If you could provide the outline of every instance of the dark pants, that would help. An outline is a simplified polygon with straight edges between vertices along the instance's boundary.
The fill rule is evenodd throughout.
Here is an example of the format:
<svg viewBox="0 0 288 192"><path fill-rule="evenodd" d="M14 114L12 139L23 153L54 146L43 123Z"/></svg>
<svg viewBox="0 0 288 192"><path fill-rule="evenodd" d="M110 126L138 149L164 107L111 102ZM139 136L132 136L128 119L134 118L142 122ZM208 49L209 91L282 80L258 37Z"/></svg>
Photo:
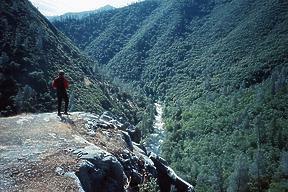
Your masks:
<svg viewBox="0 0 288 192"><path fill-rule="evenodd" d="M64 100L65 104L65 111L63 112L67 113L69 101L69 99L66 91L62 92L57 93L58 109L58 114L62 113L61 112L61 108L62 100Z"/></svg>

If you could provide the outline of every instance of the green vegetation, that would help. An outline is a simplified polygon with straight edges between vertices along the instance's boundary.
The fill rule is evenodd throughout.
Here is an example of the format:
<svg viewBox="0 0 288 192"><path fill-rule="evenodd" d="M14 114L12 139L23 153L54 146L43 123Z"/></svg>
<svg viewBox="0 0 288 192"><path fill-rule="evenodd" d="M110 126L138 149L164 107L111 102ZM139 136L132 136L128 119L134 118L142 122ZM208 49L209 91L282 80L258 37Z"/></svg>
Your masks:
<svg viewBox="0 0 288 192"><path fill-rule="evenodd" d="M139 186L139 192L159 192L159 191L158 187L159 188L157 184L157 179L151 177L150 179L147 179L147 181L140 185Z"/></svg>
<svg viewBox="0 0 288 192"><path fill-rule="evenodd" d="M19 1L5 1L1 2L0 32L1 36L0 41L0 88L1 92L0 97L0 116L5 116L25 112L42 112L55 110L56 106L55 96L56 92L52 89L51 84L52 79L56 77L59 69L63 69L70 84L68 92L71 100L69 108L73 110L78 110L99 113L108 110L117 114L135 124L141 120L141 115L145 114L146 98L140 97L136 95L128 94L113 85L103 78L97 67L97 63L88 58L80 52L78 48L73 45L70 40L59 31L43 16L38 11L28 0L21 0Z"/></svg>
<svg viewBox="0 0 288 192"><path fill-rule="evenodd" d="M106 64L114 55L120 51L123 47L142 25L145 20L157 6L159 4L153 1L151 2L144 2L140 4L134 4L125 8L102 12L98 14L92 14L82 19L71 18L55 21L54 20L53 24L68 36L72 40L83 50L90 56L97 59L101 64Z"/></svg>
<svg viewBox="0 0 288 192"><path fill-rule="evenodd" d="M127 7L89 16L81 20L69 20L53 23L61 30L77 45L100 64L100 68L119 84L129 86L152 99L161 99L165 106L164 116L167 130L167 138L162 147L163 155L181 176L196 186L196 191L288 191L287 183L288 117L288 84L288 2L281 0L221 0L189 1L163 0L165 1L147 1Z"/></svg>

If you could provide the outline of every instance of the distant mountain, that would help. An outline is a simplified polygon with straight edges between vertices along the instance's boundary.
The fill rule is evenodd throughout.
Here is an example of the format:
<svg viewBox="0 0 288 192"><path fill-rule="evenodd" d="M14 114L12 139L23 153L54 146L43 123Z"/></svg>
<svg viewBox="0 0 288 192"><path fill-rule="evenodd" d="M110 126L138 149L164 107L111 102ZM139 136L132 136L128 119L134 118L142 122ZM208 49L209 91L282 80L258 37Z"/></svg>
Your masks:
<svg viewBox="0 0 288 192"><path fill-rule="evenodd" d="M0 12L1 10L0 25L0 88L1 92L0 97L0 106L1 116L24 112L39 112L55 110L56 106L55 99L55 90L51 90L51 80L56 77L59 69L63 69L70 83L69 89L70 101L70 109L97 112L109 110L128 118L132 121L136 120L136 115L137 105L131 101L132 97L125 93L121 93L118 88L105 81L98 71L97 64L81 53L78 48L73 45L69 39L60 32L43 16L38 11L28 0L21 0L17 1L1 1Z"/></svg>
<svg viewBox="0 0 288 192"><path fill-rule="evenodd" d="M112 10L107 12L103 12L98 14L91 15L80 20L72 18L68 18L64 20L51 22L63 32L83 50L87 49L89 45L95 47L95 52L89 54L93 54L98 55L97 59L101 60L101 63L107 63L116 53L120 51L130 38L136 33L146 20L159 4L158 2L150 1L140 3L136 3L126 7Z"/></svg>
<svg viewBox="0 0 288 192"><path fill-rule="evenodd" d="M186 0L180 1L176 0L151 1L134 4L124 8L89 16L80 20L69 19L53 24L62 31L81 49L101 64L102 70L115 80L143 91L152 98L162 100L165 105L164 113L167 132L167 137L162 147L163 154L178 172L196 185L196 191L287 191L287 184L288 116L288 56L288 1L278 0L273 1L251 0Z"/></svg>
<svg viewBox="0 0 288 192"><path fill-rule="evenodd" d="M115 9L116 9L116 8L110 5L107 5L105 6L95 10L90 11L76 12L66 13L62 15L58 16L46 16L46 17L48 20L53 22L53 21L66 19L70 18L79 19L83 19L81 18L86 17L92 14L100 13L101 12L109 11Z"/></svg>

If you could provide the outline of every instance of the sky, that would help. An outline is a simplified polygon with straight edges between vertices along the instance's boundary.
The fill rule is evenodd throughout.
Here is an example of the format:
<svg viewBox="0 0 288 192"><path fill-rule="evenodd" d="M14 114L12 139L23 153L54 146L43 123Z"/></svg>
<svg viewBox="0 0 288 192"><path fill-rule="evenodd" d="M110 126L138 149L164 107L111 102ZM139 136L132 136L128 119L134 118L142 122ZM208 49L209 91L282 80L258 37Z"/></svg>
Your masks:
<svg viewBox="0 0 288 192"><path fill-rule="evenodd" d="M46 16L50 16L61 15L68 12L79 12L83 11L94 10L102 7L106 5L110 5L117 8L129 5L130 4L136 2L140 0L30 0L35 7L44 15Z"/></svg>

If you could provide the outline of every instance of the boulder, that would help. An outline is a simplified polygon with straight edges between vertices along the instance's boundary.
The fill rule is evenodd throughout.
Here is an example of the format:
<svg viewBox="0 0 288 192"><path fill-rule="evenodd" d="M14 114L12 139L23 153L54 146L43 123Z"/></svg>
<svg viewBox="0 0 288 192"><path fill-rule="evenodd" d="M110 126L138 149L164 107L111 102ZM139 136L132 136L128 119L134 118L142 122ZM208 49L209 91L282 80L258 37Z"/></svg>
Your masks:
<svg viewBox="0 0 288 192"><path fill-rule="evenodd" d="M157 172L157 176L161 192L170 192L171 190L172 185L174 186L177 192L194 192L194 187L190 184L182 179L166 164L167 162L158 156L152 153L150 156L150 158L153 162L156 168Z"/></svg>
<svg viewBox="0 0 288 192"><path fill-rule="evenodd" d="M129 181L129 187L134 189L138 192L138 185L143 183L145 175L146 173L149 177L153 177L156 178L157 174L156 175L157 172L155 167L152 161L145 155L139 155L135 148L135 151L132 153L128 151L122 151L125 152L117 156L117 158L123 167L126 175Z"/></svg>
<svg viewBox="0 0 288 192"><path fill-rule="evenodd" d="M123 136L123 138L127 145L130 150L133 151L133 146L132 141L128 133L124 131L121 131Z"/></svg>
<svg viewBox="0 0 288 192"><path fill-rule="evenodd" d="M128 133L130 137L133 142L140 143L141 139L141 130L128 122L123 123L123 124L119 121L117 120L121 118L118 118L110 112L105 111L100 117L99 120L95 123L94 127L109 128L117 128Z"/></svg>
<svg viewBox="0 0 288 192"><path fill-rule="evenodd" d="M75 153L79 154L81 159L80 167L76 174L80 181L83 189L87 192L93 192L97 191L102 192L112 192L116 191L123 192L125 191L124 185L126 184L127 178L124 172L123 167L119 161L111 154L103 150L96 146L92 145L76 151Z"/></svg>
<svg viewBox="0 0 288 192"><path fill-rule="evenodd" d="M120 129L128 132L133 142L140 143L142 134L140 129L132 125L128 122L126 122L119 127Z"/></svg>

